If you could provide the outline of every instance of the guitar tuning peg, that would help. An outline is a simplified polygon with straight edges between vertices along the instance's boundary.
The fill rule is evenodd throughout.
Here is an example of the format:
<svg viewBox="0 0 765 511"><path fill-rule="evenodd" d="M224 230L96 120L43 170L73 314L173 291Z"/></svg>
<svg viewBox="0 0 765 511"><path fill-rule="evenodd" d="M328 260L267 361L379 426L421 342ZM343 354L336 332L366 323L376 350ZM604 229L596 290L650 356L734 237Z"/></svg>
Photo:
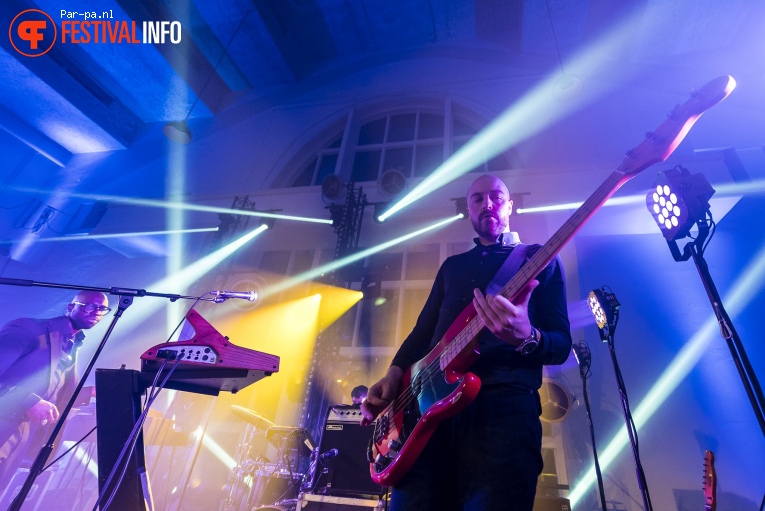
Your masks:
<svg viewBox="0 0 765 511"><path fill-rule="evenodd" d="M625 152L625 156L629 158L633 158L635 157L635 153L634 150L631 149Z"/></svg>
<svg viewBox="0 0 765 511"><path fill-rule="evenodd" d="M650 131L646 132L645 133L645 137L647 140L654 141L656 137L654 132Z"/></svg>

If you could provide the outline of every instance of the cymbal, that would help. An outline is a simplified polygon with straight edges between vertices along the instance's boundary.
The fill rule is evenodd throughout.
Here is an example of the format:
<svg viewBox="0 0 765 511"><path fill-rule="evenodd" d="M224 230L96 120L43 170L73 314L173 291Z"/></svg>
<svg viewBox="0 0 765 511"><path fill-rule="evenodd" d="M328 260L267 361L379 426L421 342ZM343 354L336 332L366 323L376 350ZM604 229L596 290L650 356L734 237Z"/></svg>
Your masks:
<svg viewBox="0 0 765 511"><path fill-rule="evenodd" d="M275 426L275 424L267 419L261 416L252 410L238 405L231 405L232 412L239 417L245 420L257 428L265 430L271 427Z"/></svg>

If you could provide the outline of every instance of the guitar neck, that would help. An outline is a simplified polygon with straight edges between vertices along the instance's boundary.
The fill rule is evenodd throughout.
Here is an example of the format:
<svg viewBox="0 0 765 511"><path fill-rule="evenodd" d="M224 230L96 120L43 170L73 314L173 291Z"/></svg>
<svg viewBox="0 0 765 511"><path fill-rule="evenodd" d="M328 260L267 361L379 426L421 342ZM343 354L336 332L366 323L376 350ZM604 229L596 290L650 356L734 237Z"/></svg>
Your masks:
<svg viewBox="0 0 765 511"><path fill-rule="evenodd" d="M564 223L551 237L511 279L498 293L512 300L524 286L536 276L555 256L560 250L595 212L629 177L616 170ZM441 368L445 367L455 359L476 337L484 326L479 317L476 316L467 323L445 350L441 359Z"/></svg>
<svg viewBox="0 0 765 511"><path fill-rule="evenodd" d="M511 300L515 298L522 288L532 280L542 271L584 224L629 178L619 171L615 171L564 223L499 292L505 297Z"/></svg>

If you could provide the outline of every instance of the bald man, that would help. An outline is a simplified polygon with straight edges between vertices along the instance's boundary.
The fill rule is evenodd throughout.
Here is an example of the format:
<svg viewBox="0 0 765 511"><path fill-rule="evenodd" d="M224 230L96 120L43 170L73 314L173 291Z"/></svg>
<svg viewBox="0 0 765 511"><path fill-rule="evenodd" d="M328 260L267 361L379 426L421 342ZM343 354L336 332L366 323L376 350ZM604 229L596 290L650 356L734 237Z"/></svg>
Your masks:
<svg viewBox="0 0 765 511"><path fill-rule="evenodd" d="M75 371L76 352L85 337L82 331L94 327L110 310L107 297L102 292L80 291L67 306L64 315L49 319L22 318L8 322L0 330L0 484L7 484L15 468L24 456L31 433L58 420L61 407L68 401L77 383Z"/></svg>
<svg viewBox="0 0 765 511"><path fill-rule="evenodd" d="M473 182L467 192L468 213L476 234L475 247L468 252L447 258L439 270L431 292L413 330L403 342L384 377L370 388L362 407L363 424L368 424L397 396L404 371L428 354L437 344L457 317L471 302L486 328L479 335L478 345L481 355L469 370L481 379L482 385L475 400L463 411L441 422L412 467L392 489L390 511L532 511L537 479L542 470L540 406L538 390L541 385L543 364L562 364L567 359L572 343L566 304L564 278L560 261L556 258L511 301L485 292L499 271L502 275L499 289L510 280L516 269L539 249L539 245L517 245L508 230L513 204L505 184L495 176L482 175ZM509 270L500 270L512 254Z"/></svg>

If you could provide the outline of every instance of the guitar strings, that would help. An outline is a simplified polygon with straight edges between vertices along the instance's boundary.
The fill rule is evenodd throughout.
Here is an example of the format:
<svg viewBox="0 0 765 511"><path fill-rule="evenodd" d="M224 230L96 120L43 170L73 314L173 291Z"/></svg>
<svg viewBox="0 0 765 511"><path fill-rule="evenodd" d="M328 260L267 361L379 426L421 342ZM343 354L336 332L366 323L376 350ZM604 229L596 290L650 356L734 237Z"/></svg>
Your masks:
<svg viewBox="0 0 765 511"><path fill-rule="evenodd" d="M441 362L443 355L453 351L457 345L462 344L458 351L460 351L479 333L483 326L478 324L480 320L476 315L455 337L446 347L442 353L426 366L416 375L416 379L420 382L420 389L416 394L413 390L413 385L408 385L397 398L396 397L381 415L386 415L391 412L393 416L397 415L405 409L411 402L423 395L423 388L427 387L434 377L442 377ZM396 424L389 420L386 424L384 435L387 435ZM377 437L382 430L377 422L375 428L375 436Z"/></svg>
<svg viewBox="0 0 765 511"><path fill-rule="evenodd" d="M467 324L444 349L442 353L426 366L415 377L420 383L420 391L415 393L411 384L406 387L397 398L396 397L381 415L386 415L391 412L392 416L398 415L411 403L423 395L423 388L428 387L435 377L443 377L443 371L441 367L441 362L445 355L451 355L449 362L445 363L444 368L477 336L485 325L479 324L480 320L478 316L474 316ZM537 270L532 269L542 264L533 264L535 259L543 259L548 256L536 257L543 250L541 249L531 259L528 264L523 266L500 292L503 296L507 296L510 289L521 287L518 281L526 282ZM386 436L396 424L388 419L383 433L379 421L375 425L375 438L381 433Z"/></svg>

